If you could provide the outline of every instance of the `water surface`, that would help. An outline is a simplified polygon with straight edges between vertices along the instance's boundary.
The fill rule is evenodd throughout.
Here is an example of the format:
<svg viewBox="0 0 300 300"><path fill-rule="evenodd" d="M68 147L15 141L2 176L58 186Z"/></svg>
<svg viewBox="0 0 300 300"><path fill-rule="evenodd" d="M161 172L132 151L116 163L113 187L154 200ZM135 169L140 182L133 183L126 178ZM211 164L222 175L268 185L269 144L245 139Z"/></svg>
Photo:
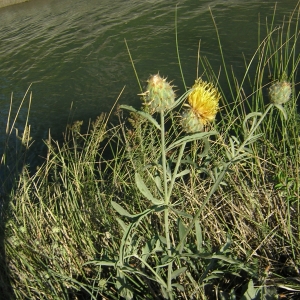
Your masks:
<svg viewBox="0 0 300 300"><path fill-rule="evenodd" d="M217 24L228 65L232 65L236 73L242 76L244 69L242 53L249 59L257 47L258 20L272 19L275 1L241 0L183 0L179 1L163 0L149 0L145 1L133 0L84 0L32 0L28 2L0 9L0 70L0 126L4 130L11 95L13 91L14 107L18 105L28 87L32 83L32 105L30 115L32 134L35 139L46 138L49 127L56 138L61 136L67 123L73 120L84 120L93 119L102 112L108 112L124 86L126 87L119 103L126 103L139 107L139 90L124 41L127 40L140 79L145 83L149 75L159 71L161 75L166 76L178 86L179 94L183 89L175 46L175 6L178 1L178 38L183 70L187 85L192 85L196 77L196 68L198 44L201 39L201 55L207 56L216 71L220 68L221 62L216 35L209 9L210 6ZM284 15L288 16L296 4L296 0L282 0L277 3L276 23L281 24ZM26 110L24 106L16 126L21 130L26 116Z"/></svg>

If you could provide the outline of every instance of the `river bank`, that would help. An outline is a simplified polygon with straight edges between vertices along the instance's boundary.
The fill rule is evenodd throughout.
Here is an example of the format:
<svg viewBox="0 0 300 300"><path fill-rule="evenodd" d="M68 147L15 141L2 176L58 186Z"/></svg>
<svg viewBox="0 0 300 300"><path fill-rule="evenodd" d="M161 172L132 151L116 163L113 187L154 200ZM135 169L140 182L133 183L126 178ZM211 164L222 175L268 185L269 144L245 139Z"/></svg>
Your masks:
<svg viewBox="0 0 300 300"><path fill-rule="evenodd" d="M3 9L0 14L1 26L0 120L3 124L0 142L4 150L0 150L0 292L3 299L59 299L63 300L112 299L207 299L299 299L300 293L300 171L299 117L297 111L300 95L298 74L300 55L298 49L300 4L278 23L275 15L260 16L258 28L243 30L239 20L250 22L249 16L255 0L248 1L245 14L220 5L207 13L209 18L190 0L176 10L176 27L165 1L150 1L165 5L153 8L126 7L127 1L117 0L105 11L105 1L90 0L38 1ZM47 125L47 119L52 127L39 145L36 132ZM242 51L241 44L253 54L243 53L242 60L236 59L231 49ZM52 132L55 124L66 128L59 141ZM232 31L222 35L223 28L228 30L231 16L239 17L232 25ZM246 38L245 42L233 35L236 25ZM159 76L146 77L156 68L164 79ZM85 107L91 111L86 130ZM210 20L215 32L209 32L207 24ZM105 113L104 104L111 109L111 113ZM127 2L138 6L137 0ZM134 77L134 85L127 77ZM198 19L204 22L195 26ZM211 36L218 37L210 43ZM157 44L163 47L154 49Z"/></svg>
<svg viewBox="0 0 300 300"><path fill-rule="evenodd" d="M19 3L30 1L28 0L0 0L0 8L16 4L20 4Z"/></svg>
<svg viewBox="0 0 300 300"><path fill-rule="evenodd" d="M68 119L81 120L88 124L89 119L95 119L100 112L108 112L124 85L127 85L120 101L136 107L140 106L140 100L133 91L136 89L136 82L132 76L132 71L124 41L125 37L132 52L132 57L137 60L136 67L144 86L149 74L159 71L161 75L171 77L180 90L184 90L178 66L174 61L177 57L174 47L174 1L144 1L138 2L134 1L58 0L31 0L25 3L5 7L0 14L0 35L2 43L0 50L0 63L1 67L0 86L1 123L0 140L1 144L8 112L11 92L14 92L14 104L16 108L31 82L34 103L30 115L31 133L34 140L47 139L49 127L54 138L60 139ZM218 70L220 63L215 33L211 16L208 10L209 5L220 27L220 32L228 62L239 75L243 77L244 65L240 53L244 53L245 57L250 60L257 47L257 16L260 11L262 21L273 14L274 8L265 1L234 1L218 1L204 0L200 4L193 0L182 0L178 10L178 39L181 46L181 54L184 58L186 82L189 86L193 84L195 79L194 65L197 58L198 42L201 38L201 54L209 59L214 70ZM280 0L276 12L276 22L281 22L284 13L288 15L294 8L292 1ZM26 109L20 111L20 116L16 123L17 129L22 130L26 114ZM226 86L226 81L221 83Z"/></svg>

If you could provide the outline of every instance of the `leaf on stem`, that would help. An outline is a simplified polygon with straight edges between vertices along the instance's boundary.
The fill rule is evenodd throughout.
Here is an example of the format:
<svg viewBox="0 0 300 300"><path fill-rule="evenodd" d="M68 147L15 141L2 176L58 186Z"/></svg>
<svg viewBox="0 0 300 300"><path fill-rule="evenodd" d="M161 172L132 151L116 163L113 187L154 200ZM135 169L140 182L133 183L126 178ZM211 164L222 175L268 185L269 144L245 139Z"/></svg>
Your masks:
<svg viewBox="0 0 300 300"><path fill-rule="evenodd" d="M160 193L162 193L163 189L162 188L162 181L158 173L157 173L154 178L154 179L156 186Z"/></svg>
<svg viewBox="0 0 300 300"><path fill-rule="evenodd" d="M135 181L138 188L141 193L149 200L155 205L162 205L164 202L161 200L155 198L151 193L145 184L139 173L136 172L135 175Z"/></svg>
<svg viewBox="0 0 300 300"><path fill-rule="evenodd" d="M118 261L106 260L92 260L94 261L89 261L83 264L83 266L90 264L92 264L96 266L115 266L117 262Z"/></svg>
<svg viewBox="0 0 300 300"><path fill-rule="evenodd" d="M196 238L196 242L197 250L200 252L202 249L203 238L202 233L202 229L200 225L199 220L196 220L195 222Z"/></svg>
<svg viewBox="0 0 300 300"><path fill-rule="evenodd" d="M139 111L132 107L133 106L124 105L120 105L121 110L122 109L125 109L136 113L147 119L149 121L158 129L161 130L161 128L157 121L149 114L143 111Z"/></svg>
<svg viewBox="0 0 300 300"><path fill-rule="evenodd" d="M177 223L178 221L179 240L180 238L180 240L184 237L186 230L186 228L183 223L181 219L179 217Z"/></svg>
<svg viewBox="0 0 300 300"><path fill-rule="evenodd" d="M183 292L185 291L183 286L181 284L175 283L170 286L175 287L179 290Z"/></svg>
<svg viewBox="0 0 300 300"><path fill-rule="evenodd" d="M98 261L90 261L82 265L92 264L96 266L109 266L114 267L116 265L116 261L100 260L101 261L96 260Z"/></svg>
<svg viewBox="0 0 300 300"><path fill-rule="evenodd" d="M233 264L238 264L241 263L237 260L231 258L225 255L219 254L213 254L210 259L217 259L222 260L228 263Z"/></svg>
<svg viewBox="0 0 300 300"><path fill-rule="evenodd" d="M247 289L241 298L241 300L248 300L257 299L257 295L258 289L257 289L254 287L253 280L251 279L248 284L248 288Z"/></svg>
<svg viewBox="0 0 300 300"><path fill-rule="evenodd" d="M124 231L125 233L127 231L128 227L121 219L117 218L116 219L117 221Z"/></svg>
<svg viewBox="0 0 300 300"><path fill-rule="evenodd" d="M201 154L198 154L199 157L204 157L208 155L210 147L210 144L208 138L204 138L202 139L204 143L204 148Z"/></svg>
<svg viewBox="0 0 300 300"><path fill-rule="evenodd" d="M216 135L218 133L215 131L211 131L209 132L203 132L197 133L190 135L188 135L176 141L170 145L169 146L166 150L166 153L174 148L181 146L184 143L190 142L198 140L207 138L207 137L212 135Z"/></svg>
<svg viewBox="0 0 300 300"><path fill-rule="evenodd" d="M257 117L263 116L261 112L253 112L248 114L247 114L243 122L243 129L245 133L246 133L252 130L256 124L257 122ZM249 131L247 128L247 123L249 119L253 119L251 121L251 127Z"/></svg>
<svg viewBox="0 0 300 300"><path fill-rule="evenodd" d="M283 115L284 119L287 120L288 118L287 112L286 111L282 105L280 104L274 104L274 106L280 110Z"/></svg>
<svg viewBox="0 0 300 300"><path fill-rule="evenodd" d="M259 134L254 135L250 138L252 139L249 139L245 145L248 145L259 139L260 137L264 135L264 133L261 133Z"/></svg>
<svg viewBox="0 0 300 300"><path fill-rule="evenodd" d="M187 218L192 219L193 217L193 216L183 211L178 210L174 208L171 206L170 205L171 210L175 212L177 215Z"/></svg>
<svg viewBox="0 0 300 300"><path fill-rule="evenodd" d="M186 169L187 170L184 170L177 174L175 178L177 178L181 177L190 173L190 170Z"/></svg>
<svg viewBox="0 0 300 300"><path fill-rule="evenodd" d="M111 204L113 207L120 215L125 216L131 218L135 217L131 214L125 209L120 205L114 201L111 201Z"/></svg>

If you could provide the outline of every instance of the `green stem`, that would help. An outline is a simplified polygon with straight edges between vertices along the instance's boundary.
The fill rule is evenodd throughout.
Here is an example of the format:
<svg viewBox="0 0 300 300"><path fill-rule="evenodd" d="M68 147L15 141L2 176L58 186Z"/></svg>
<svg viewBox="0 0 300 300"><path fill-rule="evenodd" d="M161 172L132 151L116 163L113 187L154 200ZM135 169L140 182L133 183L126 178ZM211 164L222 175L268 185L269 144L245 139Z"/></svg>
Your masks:
<svg viewBox="0 0 300 300"><path fill-rule="evenodd" d="M170 199L172 192L173 188L176 178L181 161L186 144L186 142L184 142L181 146L180 150L176 164L172 177L168 193L168 199Z"/></svg>
<svg viewBox="0 0 300 300"><path fill-rule="evenodd" d="M165 230L167 245L167 250L169 258L171 258L172 255L170 238L169 227L169 209L167 206L164 211L164 216ZM172 286L171 287L172 281L171 277L172 273L172 269L173 261L172 259L168 264L167 284L167 292L169 295L170 299L173 299Z"/></svg>
<svg viewBox="0 0 300 300"><path fill-rule="evenodd" d="M162 110L160 114L161 118L161 149L162 161L163 173L164 195L164 204L165 202L164 216L165 236L166 236L167 250L168 255L171 259L172 256L171 245L169 227L169 200L167 178L166 154L165 135L165 124L164 113ZM167 292L168 294L170 299L173 299L172 286L171 287L172 282L171 278L172 272L172 267L173 261L171 260L168 265L167 284Z"/></svg>
<svg viewBox="0 0 300 300"><path fill-rule="evenodd" d="M196 213L191 222L180 241L176 248L176 252L182 253L183 249L183 244L185 241L189 233L193 228L195 223L198 219L203 209L219 186L225 175L227 171L235 159L244 148L245 146L249 141L258 127L266 116L269 111L274 105L275 104L270 104L267 108L266 110L259 120L249 133L248 137L245 140L240 146L235 153L235 156L231 158L230 162L224 163L223 169L220 173L212 187L201 206Z"/></svg>
<svg viewBox="0 0 300 300"><path fill-rule="evenodd" d="M166 157L165 134L164 113L162 110L160 114L161 118L161 152L162 158L163 176L164 194L164 200L166 207L169 203L168 195L167 176Z"/></svg>

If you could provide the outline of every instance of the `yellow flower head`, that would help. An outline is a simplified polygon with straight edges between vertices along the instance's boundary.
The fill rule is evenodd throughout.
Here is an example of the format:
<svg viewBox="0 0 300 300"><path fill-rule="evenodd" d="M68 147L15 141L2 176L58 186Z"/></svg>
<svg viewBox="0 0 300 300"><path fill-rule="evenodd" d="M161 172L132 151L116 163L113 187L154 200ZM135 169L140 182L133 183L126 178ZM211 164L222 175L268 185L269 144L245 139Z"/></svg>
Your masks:
<svg viewBox="0 0 300 300"><path fill-rule="evenodd" d="M196 81L193 87L193 91L189 94L188 101L194 113L199 119L204 126L209 122L212 122L215 118L219 107L218 104L221 95L215 87L210 83L208 83L199 78Z"/></svg>

